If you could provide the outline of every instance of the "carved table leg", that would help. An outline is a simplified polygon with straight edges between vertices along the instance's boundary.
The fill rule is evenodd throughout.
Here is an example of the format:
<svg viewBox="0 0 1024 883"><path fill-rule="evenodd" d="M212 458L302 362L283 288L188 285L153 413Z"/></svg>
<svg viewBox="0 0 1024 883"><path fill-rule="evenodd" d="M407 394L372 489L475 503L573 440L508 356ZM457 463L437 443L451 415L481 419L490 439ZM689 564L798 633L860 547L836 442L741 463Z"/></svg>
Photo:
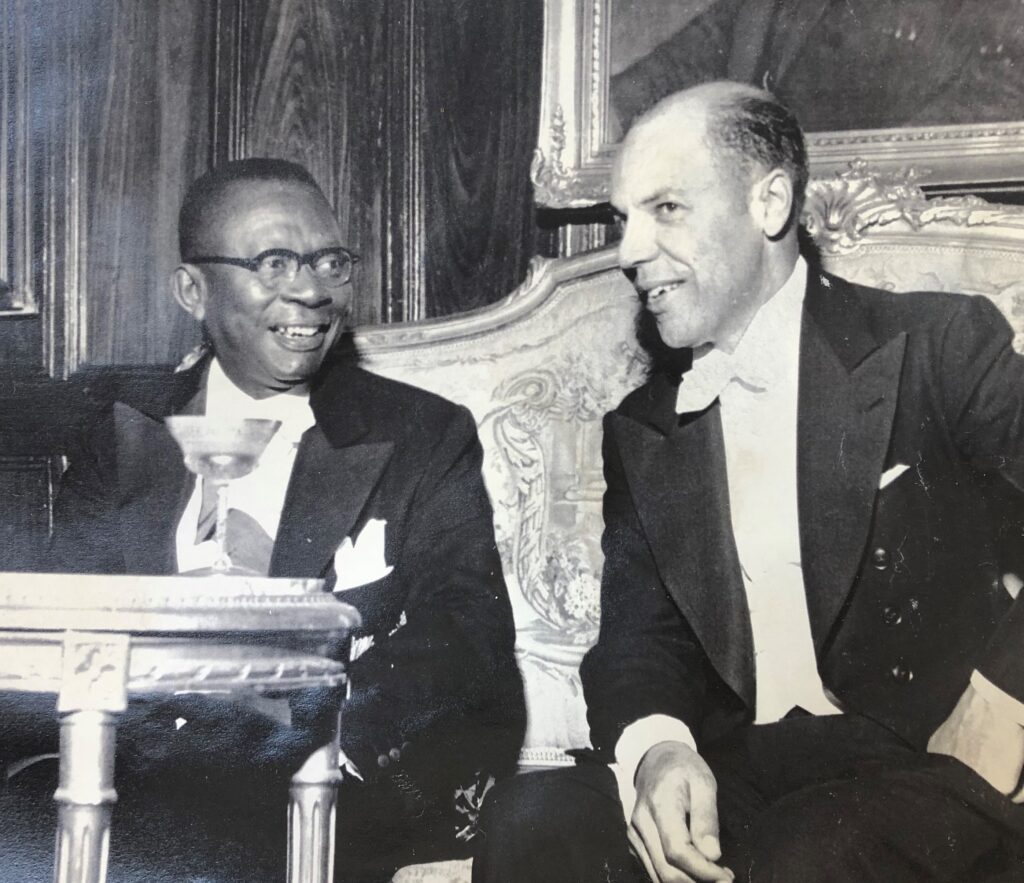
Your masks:
<svg viewBox="0 0 1024 883"><path fill-rule="evenodd" d="M314 752L291 779L288 825L288 883L332 883L334 866L335 828L337 805L337 789L342 777L339 767L339 748L338 733L336 725L331 741Z"/></svg>
<svg viewBox="0 0 1024 883"><path fill-rule="evenodd" d="M59 780L54 798L59 804L55 854L54 883L105 883L109 848L111 810L116 798L114 787L114 757L117 720L127 705L126 687L130 637L125 634L101 634L67 631L63 640L61 685L56 709L61 714Z"/></svg>
<svg viewBox="0 0 1024 883"><path fill-rule="evenodd" d="M54 876L55 883L103 883L106 877L109 843L111 810L116 798L113 782L115 739L117 716L108 712L91 710L70 712L61 719L59 786L54 796L59 805Z"/></svg>

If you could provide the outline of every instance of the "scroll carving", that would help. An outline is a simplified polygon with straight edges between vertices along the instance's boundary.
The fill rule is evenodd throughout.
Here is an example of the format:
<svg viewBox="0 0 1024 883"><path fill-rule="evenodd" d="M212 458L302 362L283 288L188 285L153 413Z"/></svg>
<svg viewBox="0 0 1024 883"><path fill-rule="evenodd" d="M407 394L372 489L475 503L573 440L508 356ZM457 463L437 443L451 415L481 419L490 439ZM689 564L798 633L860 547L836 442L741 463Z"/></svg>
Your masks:
<svg viewBox="0 0 1024 883"><path fill-rule="evenodd" d="M855 249L870 229L903 222L916 231L933 224L947 224L963 227L1003 225L1024 232L1024 214L991 204L976 196L929 198L917 184L923 174L912 168L886 173L871 170L865 161L856 160L850 163L849 168L828 178L814 179L809 183L803 218L805 226L824 254L839 254Z"/></svg>

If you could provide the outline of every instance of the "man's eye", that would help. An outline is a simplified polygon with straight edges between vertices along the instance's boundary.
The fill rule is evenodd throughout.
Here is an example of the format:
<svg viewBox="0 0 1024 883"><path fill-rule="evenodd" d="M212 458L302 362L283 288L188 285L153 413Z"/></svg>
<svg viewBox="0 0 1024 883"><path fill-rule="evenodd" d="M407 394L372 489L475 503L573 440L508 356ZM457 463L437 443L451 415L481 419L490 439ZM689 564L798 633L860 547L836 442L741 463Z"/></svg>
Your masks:
<svg viewBox="0 0 1024 883"><path fill-rule="evenodd" d="M266 270L271 271L279 271L285 269L287 265L287 260L285 257L278 255L272 255L264 258L261 262L262 267Z"/></svg>
<svg viewBox="0 0 1024 883"><path fill-rule="evenodd" d="M677 217L683 212L684 208L680 203L669 201L665 201L657 204L655 208L655 213L659 218L668 219Z"/></svg>

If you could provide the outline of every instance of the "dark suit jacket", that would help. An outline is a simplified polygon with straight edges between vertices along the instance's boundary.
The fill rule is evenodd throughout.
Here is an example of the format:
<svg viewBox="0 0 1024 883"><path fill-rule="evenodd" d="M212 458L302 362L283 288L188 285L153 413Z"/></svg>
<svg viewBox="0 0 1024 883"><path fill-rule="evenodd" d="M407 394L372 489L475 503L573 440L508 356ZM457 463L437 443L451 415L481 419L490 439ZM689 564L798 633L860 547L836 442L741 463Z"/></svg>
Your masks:
<svg viewBox="0 0 1024 883"><path fill-rule="evenodd" d="M857 286L811 268L801 331L798 406L798 501L803 571L812 633L823 683L848 709L868 715L921 747L954 706L975 667L1016 698L1024 700L1024 605L1013 605L999 578L991 483L1024 490L1024 359L1011 350L1011 329L986 298L922 293L906 296ZM754 718L755 689L750 620L731 526L719 405L682 418L674 412L676 387L660 375L630 395L605 420L604 454L606 479L602 626L599 641L584 661L582 672L594 747L611 752L625 725L649 714L664 713L683 719L704 742ZM882 472L901 463L910 468L881 491ZM765 523L772 518L771 500L764 501Z"/></svg>
<svg viewBox="0 0 1024 883"><path fill-rule="evenodd" d="M296 458L273 551L269 575L334 580L333 555L346 536L356 537L369 518L386 519L386 561L395 568L386 578L343 594L362 614L361 635L374 635L375 645L350 666L353 693L343 709L342 748L369 782L382 775L401 777L403 790L449 794L482 767L498 775L513 770L525 725L522 689L513 654L514 624L493 534L492 511L481 477L482 452L470 412L434 395L339 362L326 370L310 396L317 424L304 435ZM205 363L187 372L171 376L134 402L117 402L105 410L65 476L57 503L50 569L77 572L168 574L175 572L175 530L195 484L161 418L180 411L201 411ZM385 771L377 759L398 748L399 761L389 758Z"/></svg>

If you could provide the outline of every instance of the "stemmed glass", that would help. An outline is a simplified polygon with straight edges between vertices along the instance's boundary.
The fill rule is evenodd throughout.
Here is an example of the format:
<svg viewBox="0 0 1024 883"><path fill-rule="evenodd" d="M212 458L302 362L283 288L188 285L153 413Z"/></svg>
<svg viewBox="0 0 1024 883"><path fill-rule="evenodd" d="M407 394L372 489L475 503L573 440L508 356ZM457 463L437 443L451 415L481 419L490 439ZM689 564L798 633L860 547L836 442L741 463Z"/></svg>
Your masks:
<svg viewBox="0 0 1024 883"><path fill-rule="evenodd" d="M211 481L216 489L216 516L215 539L217 555L212 567L192 571L190 575L205 576L232 575L258 575L249 569L233 564L227 552L226 539L229 483L250 473L280 425L280 421L263 419L235 419L206 416L179 416L165 417L165 424L182 451L186 467L205 481Z"/></svg>

